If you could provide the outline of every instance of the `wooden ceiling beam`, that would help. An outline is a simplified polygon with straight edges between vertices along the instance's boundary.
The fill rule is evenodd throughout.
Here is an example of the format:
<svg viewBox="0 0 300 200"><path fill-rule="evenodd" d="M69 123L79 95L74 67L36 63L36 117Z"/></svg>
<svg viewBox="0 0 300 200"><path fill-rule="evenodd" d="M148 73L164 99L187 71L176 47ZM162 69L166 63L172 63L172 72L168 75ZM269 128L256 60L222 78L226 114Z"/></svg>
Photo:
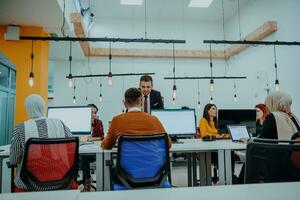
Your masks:
<svg viewBox="0 0 300 200"><path fill-rule="evenodd" d="M270 35L276 31L277 31L277 22L275 21L270 21L266 22L251 33L249 34L241 40L257 41L261 40L265 38ZM235 44L226 49L226 53L227 59L239 53L250 46L250 45L239 44Z"/></svg>
<svg viewBox="0 0 300 200"><path fill-rule="evenodd" d="M71 13L71 23L73 23L75 35L78 37L86 37L83 24L82 18L80 13ZM81 49L82 49L85 56L88 56L89 52L89 43L87 42L80 42Z"/></svg>
<svg viewBox="0 0 300 200"><path fill-rule="evenodd" d="M141 49L119 48L112 48L112 57L129 57L162 58L173 58L172 50L168 49ZM277 22L273 21L268 21L246 36L243 40L261 40L264 38L277 31ZM212 59L228 59L233 56L239 53L249 47L250 45L237 44L229 46L225 51L212 51ZM176 50L175 52L176 58L199 59L208 59L210 56L209 51L205 50ZM109 52L109 48L91 48L88 42L79 42L85 56L89 56L89 48L90 50L90 56L98 56L102 57L104 56L108 56ZM82 18L80 13L71 13L71 22L73 23L75 35L78 37L86 37L83 24Z"/></svg>

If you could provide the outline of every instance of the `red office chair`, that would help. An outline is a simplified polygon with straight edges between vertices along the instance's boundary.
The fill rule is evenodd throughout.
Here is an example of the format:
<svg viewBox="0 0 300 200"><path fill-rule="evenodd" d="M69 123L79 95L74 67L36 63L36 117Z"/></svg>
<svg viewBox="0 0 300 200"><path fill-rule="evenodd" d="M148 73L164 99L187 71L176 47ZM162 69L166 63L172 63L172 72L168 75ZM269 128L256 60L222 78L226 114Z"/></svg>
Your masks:
<svg viewBox="0 0 300 200"><path fill-rule="evenodd" d="M20 177L23 182L27 187L29 191L45 191L49 190L70 189L77 189L78 186L75 181L77 176L78 170L78 152L79 142L77 137L73 137L71 138L49 138L45 139L37 138L31 138L26 142L23 160L21 168ZM24 190L19 188L15 188L15 192L23 192Z"/></svg>

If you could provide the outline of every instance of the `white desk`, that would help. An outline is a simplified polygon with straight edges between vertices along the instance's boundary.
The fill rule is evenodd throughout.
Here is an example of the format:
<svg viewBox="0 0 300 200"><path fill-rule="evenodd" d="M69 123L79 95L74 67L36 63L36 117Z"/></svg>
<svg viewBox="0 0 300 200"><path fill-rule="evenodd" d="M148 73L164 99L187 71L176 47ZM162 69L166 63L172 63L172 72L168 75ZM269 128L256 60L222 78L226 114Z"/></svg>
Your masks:
<svg viewBox="0 0 300 200"><path fill-rule="evenodd" d="M195 199L212 200L220 200L224 199L233 200L242 200L240 199L249 200L283 200L299 200L300 194L300 182L295 182L291 183L282 183L260 184L238 185L213 186L205 187L174 188L168 189L158 189L138 190L116 191L99 192L91 193L80 193L78 200L97 200L101 199L118 200L141 200L139 199L148 200L185 200Z"/></svg>
<svg viewBox="0 0 300 200"><path fill-rule="evenodd" d="M16 193L12 193L0 194L0 200L57 200L61 199L66 200L77 200L79 196L80 192L79 190L60 190L59 191L55 191L35 192L30 192Z"/></svg>
<svg viewBox="0 0 300 200"><path fill-rule="evenodd" d="M2 171L3 159L7 157L9 157L10 147L10 145L6 145L4 146L0 146L0 194L2 191ZM3 150L5 151L2 151Z"/></svg>
<svg viewBox="0 0 300 200"><path fill-rule="evenodd" d="M246 150L246 144L234 142L228 139L224 140L220 140L205 142L200 139L185 139L183 140L178 140L184 142L181 144L173 144L171 152L195 152L200 153L200 177L202 177L202 180L207 178L204 176L211 176L211 172L210 163L211 165L210 154L212 152L218 152L219 176L219 184L223 185L226 184L232 184L232 177L231 150ZM206 169L203 167L206 166Z"/></svg>
<svg viewBox="0 0 300 200"><path fill-rule="evenodd" d="M205 142L200 139L183 139L178 141L184 143L177 143L173 144L170 150L171 153L176 153L180 152L187 153L200 153L200 181L202 181L202 186L207 184L207 180L211 182L211 165L210 152L218 152L219 174L219 184L222 185L228 184L232 184L231 155L231 150L246 150L246 144L240 143L235 143L230 140L218 140L209 142ZM104 150L104 173L103 171L104 190L110 190L110 181L109 168L106 164L106 160L111 160L111 154L116 152L116 148L111 150Z"/></svg>
<svg viewBox="0 0 300 200"><path fill-rule="evenodd" d="M100 146L101 143L99 141L95 141L95 142L91 144L87 144L81 145L79 147L79 154L82 155L96 155L96 176L97 180L96 187L97 190L103 190L102 185L103 187L103 151L101 147ZM10 149L10 145L6 145L4 146L0 146L0 149L4 149L5 151L0 152L0 165L1 163L0 172L0 192L1 194L2 184L2 162L3 158L8 157L9 157Z"/></svg>

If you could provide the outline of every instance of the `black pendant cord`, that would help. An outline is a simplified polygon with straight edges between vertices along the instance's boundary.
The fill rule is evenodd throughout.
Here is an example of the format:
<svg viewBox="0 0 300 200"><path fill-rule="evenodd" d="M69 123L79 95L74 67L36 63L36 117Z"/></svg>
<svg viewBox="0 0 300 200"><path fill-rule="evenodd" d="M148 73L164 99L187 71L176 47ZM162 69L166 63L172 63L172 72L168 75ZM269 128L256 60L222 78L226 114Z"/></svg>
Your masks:
<svg viewBox="0 0 300 200"><path fill-rule="evenodd" d="M109 44L109 73L111 73L111 62L112 58L111 49L111 41Z"/></svg>
<svg viewBox="0 0 300 200"><path fill-rule="evenodd" d="M34 58L33 49L33 42L34 42L32 39L31 50L31 69L30 73L33 73L33 62Z"/></svg>
<svg viewBox="0 0 300 200"><path fill-rule="evenodd" d="M175 76L176 71L175 66L175 46L173 42L173 75L174 81L174 85L176 85Z"/></svg>
<svg viewBox="0 0 300 200"><path fill-rule="evenodd" d="M276 47L274 44L274 59L275 65L274 63L275 69L275 74L276 80L278 80L278 76L277 67L277 60L276 51Z"/></svg>
<svg viewBox="0 0 300 200"><path fill-rule="evenodd" d="M146 40L147 38L147 0L144 0L144 5L145 3L144 8L144 21L145 19L144 24L145 28L144 26L145 31L145 35L144 36Z"/></svg>
<svg viewBox="0 0 300 200"><path fill-rule="evenodd" d="M212 61L212 56L211 43L210 46L210 67L211 77L214 77L213 76L213 68L212 70L213 66ZM212 79L213 78L211 78L211 79Z"/></svg>
<svg viewBox="0 0 300 200"><path fill-rule="evenodd" d="M239 36L240 40L242 40L241 33L241 26L240 13L240 4L239 0L237 0L238 10L238 20L239 32Z"/></svg>
<svg viewBox="0 0 300 200"><path fill-rule="evenodd" d="M72 74L72 43L70 40L69 51L70 52L69 59L69 75L71 78Z"/></svg>

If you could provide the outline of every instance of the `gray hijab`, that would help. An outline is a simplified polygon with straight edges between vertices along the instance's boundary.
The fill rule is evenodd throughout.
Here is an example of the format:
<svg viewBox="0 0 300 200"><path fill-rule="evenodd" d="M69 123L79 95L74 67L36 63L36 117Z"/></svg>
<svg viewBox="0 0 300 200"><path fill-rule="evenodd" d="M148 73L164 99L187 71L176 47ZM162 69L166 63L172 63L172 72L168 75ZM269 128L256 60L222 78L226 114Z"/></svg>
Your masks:
<svg viewBox="0 0 300 200"><path fill-rule="evenodd" d="M25 101L25 105L27 112L27 113L30 117L32 119L43 117L45 117L45 111L46 105L44 100L40 95L36 94L32 94L27 97Z"/></svg>

